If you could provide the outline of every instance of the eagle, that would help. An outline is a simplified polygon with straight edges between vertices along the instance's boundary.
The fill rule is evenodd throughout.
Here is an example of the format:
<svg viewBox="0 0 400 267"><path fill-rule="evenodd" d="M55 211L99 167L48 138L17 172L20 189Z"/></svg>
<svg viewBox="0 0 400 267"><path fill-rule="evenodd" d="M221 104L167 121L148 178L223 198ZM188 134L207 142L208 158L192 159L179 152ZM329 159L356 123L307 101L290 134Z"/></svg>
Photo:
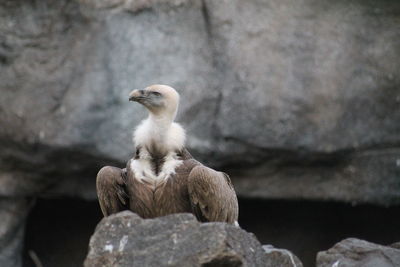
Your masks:
<svg viewBox="0 0 400 267"><path fill-rule="evenodd" d="M105 166L98 172L96 180L97 194L102 212L105 217L123 210L131 210L143 218L153 218L171 214L188 212L194 214L200 222L225 222L237 225L238 215L238 204L237 197L230 179L228 175L210 168L193 158L185 147L185 132L181 125L174 121L177 114L180 96L176 90L166 85L152 85L142 90L133 90L129 95L129 101L133 101L142 105L148 110L149 114L147 118L141 122L134 132L133 139L136 150L134 158L130 159L124 169L110 166Z"/></svg>

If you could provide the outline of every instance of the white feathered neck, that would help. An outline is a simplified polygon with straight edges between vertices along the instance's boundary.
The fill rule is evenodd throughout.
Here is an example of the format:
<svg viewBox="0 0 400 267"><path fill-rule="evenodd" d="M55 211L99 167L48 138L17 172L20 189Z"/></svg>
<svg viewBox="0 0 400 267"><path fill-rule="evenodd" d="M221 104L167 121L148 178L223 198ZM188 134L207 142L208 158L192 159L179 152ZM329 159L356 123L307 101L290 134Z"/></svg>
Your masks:
<svg viewBox="0 0 400 267"><path fill-rule="evenodd" d="M185 132L181 125L177 123L173 122L174 116L170 117L161 115L155 115L150 113L148 118L142 121L136 129L134 133L133 140L136 147L149 147L152 145L156 145L159 150L163 151L168 152L181 150L185 144Z"/></svg>

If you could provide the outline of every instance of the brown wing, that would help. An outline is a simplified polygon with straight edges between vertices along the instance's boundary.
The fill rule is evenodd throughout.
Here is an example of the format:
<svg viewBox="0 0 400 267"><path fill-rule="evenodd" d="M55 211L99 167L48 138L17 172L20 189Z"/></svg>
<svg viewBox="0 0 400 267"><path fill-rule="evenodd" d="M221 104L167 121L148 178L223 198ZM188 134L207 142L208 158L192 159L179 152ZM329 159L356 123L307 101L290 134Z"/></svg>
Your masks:
<svg viewBox="0 0 400 267"><path fill-rule="evenodd" d="M111 214L116 213L120 211L128 209L129 204L128 197L126 193L126 171L127 170L109 166L104 167L98 172L96 182L97 193L100 205L102 211L104 216L108 216Z"/></svg>
<svg viewBox="0 0 400 267"><path fill-rule="evenodd" d="M229 177L227 174L213 170L213 169L203 166L197 166L189 173L188 184L188 189L193 212L200 221L215 221L233 223L238 220L238 204L237 197Z"/></svg>

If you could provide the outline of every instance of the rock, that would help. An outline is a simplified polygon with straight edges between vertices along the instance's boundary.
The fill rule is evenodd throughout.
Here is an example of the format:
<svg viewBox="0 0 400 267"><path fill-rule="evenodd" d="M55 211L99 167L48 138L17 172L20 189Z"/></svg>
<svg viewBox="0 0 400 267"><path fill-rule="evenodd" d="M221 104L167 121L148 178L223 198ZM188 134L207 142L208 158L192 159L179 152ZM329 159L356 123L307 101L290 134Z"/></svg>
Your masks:
<svg viewBox="0 0 400 267"><path fill-rule="evenodd" d="M217 66L223 75L220 85L220 101L214 125L218 151L216 155L218 162L230 167L239 166L234 173L234 182L239 195L264 198L335 200L357 203L395 204L400 202L398 177L400 172L399 127L400 109L396 108L399 104L400 96L398 76L400 69L395 69L392 60L382 61L385 57L398 58L400 54L398 38L400 30L397 26L398 15L394 15L391 10L400 8L400 3L355 1L351 2L311 1L225 1L205 0L209 28L213 40L215 58L220 59Z"/></svg>
<svg viewBox="0 0 400 267"><path fill-rule="evenodd" d="M107 164L122 167L134 153L131 138L132 129L147 115L141 107L128 102L129 90L160 82L175 86L183 96L178 119L187 130L189 148L200 161L230 173L240 196L273 199L299 199L328 200L389 205L399 204L400 141L399 74L398 16L392 11L400 8L400 4L394 1L371 1L333 2L328 0L299 2L275 0L264 3L259 1L173 0L168 1L152 0L145 1L107 0L52 1L46 0L38 2L8 1L0 4L0 77L1 81L0 116L0 138L0 196L10 197L41 196L68 196L95 199L94 177L100 167Z"/></svg>
<svg viewBox="0 0 400 267"><path fill-rule="evenodd" d="M299 267L303 267L303 265L296 255L289 251L290 250L274 248L272 245L263 245L262 247L267 255L267 260L266 265L269 266L286 266Z"/></svg>
<svg viewBox="0 0 400 267"><path fill-rule="evenodd" d="M5 267L18 267L22 266L22 258L21 254L24 242L25 222L29 211L32 206L32 201L28 199L14 199L0 198L0 216L1 220L0 227L0 266Z"/></svg>
<svg viewBox="0 0 400 267"><path fill-rule="evenodd" d="M395 242L397 243L394 243L388 246L390 247L398 249L400 249L400 242Z"/></svg>
<svg viewBox="0 0 400 267"><path fill-rule="evenodd" d="M99 12L98 11L103 9L107 11L127 11L135 13L142 11L146 9L153 9L160 6L165 6L168 8L174 7L178 7L192 0L140 0L136 1L124 0L107 0L103 1L95 0L77 0L84 5Z"/></svg>
<svg viewBox="0 0 400 267"><path fill-rule="evenodd" d="M27 197L67 196L96 200L94 177L102 165L122 166L134 154L130 133L145 115L143 108L128 102L128 93L134 88L141 88L153 83L166 83L178 89L182 99L178 120L187 129L189 150L201 161L230 174L239 196L269 199L291 199L326 200L387 205L400 205L400 122L400 60L398 16L399 1L317 1L195 0L129 0L25 1L0 2L0 81L0 197L22 200Z"/></svg>
<svg viewBox="0 0 400 267"><path fill-rule="evenodd" d="M286 260L287 256L265 254L261 245L254 236L239 228L225 223L199 223L192 214L176 214L154 219L143 219L128 210L103 219L99 224L90 241L89 252L84 264L85 267L96 266L216 266L278 266L271 263L279 262L279 266L293 266Z"/></svg>
<svg viewBox="0 0 400 267"><path fill-rule="evenodd" d="M400 265L400 250L395 248L388 247L353 238L348 238L338 243L333 247L326 251L319 252L317 256L317 267L337 267L341 266L346 267L356 267L360 266L367 267L394 267Z"/></svg>

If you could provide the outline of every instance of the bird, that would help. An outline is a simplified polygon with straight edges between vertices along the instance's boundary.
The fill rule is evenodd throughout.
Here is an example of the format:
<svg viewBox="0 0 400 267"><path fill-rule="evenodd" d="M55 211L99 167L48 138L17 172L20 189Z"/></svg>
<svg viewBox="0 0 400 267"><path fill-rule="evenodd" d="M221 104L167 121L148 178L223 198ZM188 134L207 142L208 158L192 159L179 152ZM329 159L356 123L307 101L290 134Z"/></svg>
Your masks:
<svg viewBox="0 0 400 267"><path fill-rule="evenodd" d="M174 121L177 114L180 98L178 92L171 86L157 84L149 86L144 89L136 89L130 92L129 99L142 105L148 110L148 117L142 121L134 131L133 140L136 151L135 156L127 162L126 168L120 168L109 166L102 167L96 177L96 188L101 210L105 217L124 210L131 210L143 218L153 218L176 213L192 213L201 222L224 222L237 225L239 210L237 196L229 176L225 173L217 171L204 165L195 159L185 147L185 131L182 126Z"/></svg>

